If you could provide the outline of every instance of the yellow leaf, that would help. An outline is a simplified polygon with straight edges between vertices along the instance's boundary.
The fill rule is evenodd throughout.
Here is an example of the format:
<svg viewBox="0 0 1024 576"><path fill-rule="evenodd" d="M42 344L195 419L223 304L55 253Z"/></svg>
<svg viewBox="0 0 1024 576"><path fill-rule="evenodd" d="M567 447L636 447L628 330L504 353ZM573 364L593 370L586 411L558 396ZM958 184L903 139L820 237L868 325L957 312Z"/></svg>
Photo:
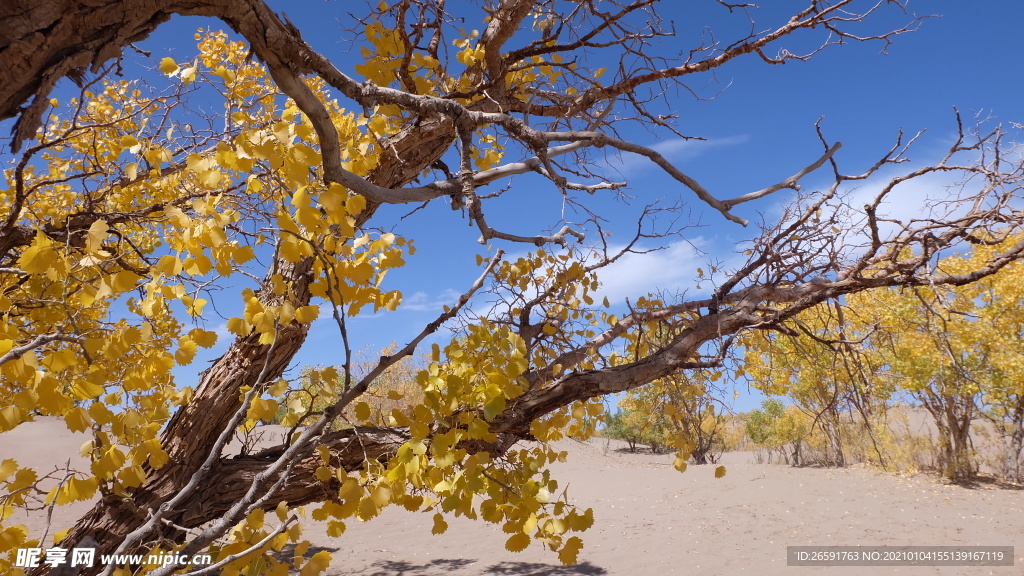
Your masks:
<svg viewBox="0 0 1024 576"><path fill-rule="evenodd" d="M51 353L42 360L44 366L53 372L58 372L68 367L78 364L78 355L73 351L69 349L62 349Z"/></svg>
<svg viewBox="0 0 1024 576"><path fill-rule="evenodd" d="M201 172L197 175L202 185L208 189L214 189L219 185L222 175L220 170L209 170Z"/></svg>
<svg viewBox="0 0 1024 576"><path fill-rule="evenodd" d="M57 505L63 505L70 502L90 499L95 493L98 487L99 479L95 477L84 479L80 479L77 477L71 477L58 491L56 495L55 501Z"/></svg>
<svg viewBox="0 0 1024 576"><path fill-rule="evenodd" d="M380 298L382 300L381 307L389 311L395 311L401 303L402 295L400 291L392 291L385 294L382 294Z"/></svg>
<svg viewBox="0 0 1024 576"><path fill-rule="evenodd" d="M185 229L191 227L191 218L187 215L179 208L175 206L169 206L163 209L169 223L180 229Z"/></svg>
<svg viewBox="0 0 1024 576"><path fill-rule="evenodd" d="M330 449L325 445L319 445L316 449L319 455L325 466L330 463L331 456Z"/></svg>
<svg viewBox="0 0 1024 576"><path fill-rule="evenodd" d="M204 307L208 302L206 299L200 298L196 298L191 301L187 306L187 311L191 316L197 317L202 315L202 311Z"/></svg>
<svg viewBox="0 0 1024 576"><path fill-rule="evenodd" d="M248 526L253 529L259 529L265 524L265 511L257 508L250 512L247 516L245 521Z"/></svg>
<svg viewBox="0 0 1024 576"><path fill-rule="evenodd" d="M524 550L529 546L531 539L527 534L522 533L518 533L507 539L505 546L506 549L512 552L520 552Z"/></svg>
<svg viewBox="0 0 1024 576"><path fill-rule="evenodd" d="M83 379L78 379L72 384L71 391L73 396L79 400L87 400L96 398L103 394L105 390L103 387Z"/></svg>
<svg viewBox="0 0 1024 576"><path fill-rule="evenodd" d="M161 60L159 67L160 71L167 75L171 75L178 71L179 67L178 66L173 59L169 57L166 57Z"/></svg>
<svg viewBox="0 0 1024 576"><path fill-rule="evenodd" d="M382 508L387 505L390 501L392 493L391 489L383 485L379 485L370 493L370 498L377 508Z"/></svg>
<svg viewBox="0 0 1024 576"><path fill-rule="evenodd" d="M247 418L254 420L270 421L278 413L278 405L276 401L270 399L254 398L247 413Z"/></svg>
<svg viewBox="0 0 1024 576"><path fill-rule="evenodd" d="M216 344L218 337L217 332L195 328L189 332L189 338L201 347L210 348Z"/></svg>
<svg viewBox="0 0 1024 576"><path fill-rule="evenodd" d="M149 465L155 469L162 468L169 461L169 454L161 448L157 447L150 452L149 459Z"/></svg>
<svg viewBox="0 0 1024 576"><path fill-rule="evenodd" d="M86 237L86 252L90 254L96 254L100 251L102 244L108 233L109 229L108 222L104 219L99 219L91 224Z"/></svg>
<svg viewBox="0 0 1024 576"><path fill-rule="evenodd" d="M179 346L174 356L177 363L182 366L190 364L193 360L197 350L196 342L192 341L189 337L185 336L185 337L180 338L178 342Z"/></svg>
<svg viewBox="0 0 1024 576"><path fill-rule="evenodd" d="M344 522L337 520L332 520L328 522L327 535L331 537L341 537L344 533L346 529L346 525Z"/></svg>
<svg viewBox="0 0 1024 576"><path fill-rule="evenodd" d="M725 476L726 474L726 467L724 466L718 466L715 470L715 478L721 478Z"/></svg>
<svg viewBox="0 0 1024 576"><path fill-rule="evenodd" d="M284 379L278 379L272 386L268 388L268 394L275 397L281 397L287 390L289 386L289 382Z"/></svg>
<svg viewBox="0 0 1024 576"><path fill-rule="evenodd" d="M563 564L568 565L576 564L579 551L583 548L583 543L581 539L575 536L568 539L564 544L562 548L559 552L559 559Z"/></svg>
<svg viewBox="0 0 1024 576"><path fill-rule="evenodd" d="M309 323L314 321L318 317L319 311L319 305L307 305L295 309L295 319L301 323Z"/></svg>
<svg viewBox="0 0 1024 576"><path fill-rule="evenodd" d="M360 195L354 195L346 201L346 211L351 215L355 216L362 212L366 206L366 198Z"/></svg>
<svg viewBox="0 0 1024 576"><path fill-rule="evenodd" d="M141 276L129 270L124 270L112 276L110 282L113 289L118 292L125 292L133 289L142 278Z"/></svg>
<svg viewBox="0 0 1024 576"><path fill-rule="evenodd" d="M326 551L322 551L317 553L304 564L300 572L300 576L317 576L329 567L332 558L330 553Z"/></svg>
<svg viewBox="0 0 1024 576"><path fill-rule="evenodd" d="M146 473L139 465L134 465L120 471L118 475L120 480L125 486L130 487L140 486L146 480Z"/></svg>
<svg viewBox="0 0 1024 576"><path fill-rule="evenodd" d="M232 70L227 69L223 66L218 66L217 69L212 72L213 75L220 77L226 82L224 83L230 84L234 82L236 78L236 73Z"/></svg>
<svg viewBox="0 0 1024 576"><path fill-rule="evenodd" d="M41 232L38 232L31 246L24 250L18 261L19 267L23 270L31 274L41 274L58 265L59 261L59 256L52 248L53 242Z"/></svg>
<svg viewBox="0 0 1024 576"><path fill-rule="evenodd" d="M10 482L7 488L10 493L13 493L36 483L38 476L34 470L22 468L16 474L14 480Z"/></svg>
<svg viewBox="0 0 1024 576"><path fill-rule="evenodd" d="M371 409L369 405L365 402L360 402L356 404L354 409L355 417L359 422L365 422L369 420L371 416Z"/></svg>
<svg viewBox="0 0 1024 576"><path fill-rule="evenodd" d="M64 418L68 429L74 432L82 432L88 429L92 425L92 420L85 408L79 406L72 409L65 413Z"/></svg>
<svg viewBox="0 0 1024 576"><path fill-rule="evenodd" d="M183 268L181 260L177 257L172 255L166 255L161 257L156 266L160 272L168 276L176 275L181 273Z"/></svg>
<svg viewBox="0 0 1024 576"><path fill-rule="evenodd" d="M9 477L15 473L18 469L18 465L16 461L12 459L4 459L0 464L0 482L4 482Z"/></svg>
<svg viewBox="0 0 1024 576"><path fill-rule="evenodd" d="M115 446L105 451L100 459L94 462L92 469L95 474L104 478L111 478L115 472L121 468L126 461L126 456L120 449Z"/></svg>
<svg viewBox="0 0 1024 576"><path fill-rule="evenodd" d="M525 534L530 534L537 527L538 523L538 519L535 513L531 513L530 515L524 523L522 527L522 532Z"/></svg>
<svg viewBox="0 0 1024 576"><path fill-rule="evenodd" d="M28 536L28 529L22 525L15 525L0 530L0 550L9 550L17 547L25 542Z"/></svg>
<svg viewBox="0 0 1024 576"><path fill-rule="evenodd" d="M230 332L239 336L247 336L252 330L252 324L242 318L237 317L233 317L228 319L226 324L227 328Z"/></svg>
<svg viewBox="0 0 1024 576"><path fill-rule="evenodd" d="M484 404L484 416L485 420L489 421L493 420L496 415L500 413L505 409L506 404L505 397L499 395Z"/></svg>
<svg viewBox="0 0 1024 576"><path fill-rule="evenodd" d="M442 534L448 529L448 525L440 513L436 513L433 517L433 527L431 531L432 534L437 535Z"/></svg>

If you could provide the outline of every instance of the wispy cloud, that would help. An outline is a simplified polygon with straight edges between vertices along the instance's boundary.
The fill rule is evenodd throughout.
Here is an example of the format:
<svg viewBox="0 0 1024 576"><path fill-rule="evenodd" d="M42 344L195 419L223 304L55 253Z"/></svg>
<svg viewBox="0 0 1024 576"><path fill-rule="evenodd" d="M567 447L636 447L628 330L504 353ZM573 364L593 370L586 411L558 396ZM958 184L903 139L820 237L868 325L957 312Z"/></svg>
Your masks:
<svg viewBox="0 0 1024 576"><path fill-rule="evenodd" d="M635 299L650 292L664 291L670 293L692 290L696 287L697 267L707 268L708 255L700 252L705 243L704 238L697 238L689 242L677 242L659 251L643 254L627 254L614 263L599 271L600 287L596 295L598 299L606 297L613 303L621 303L625 298Z"/></svg>
<svg viewBox="0 0 1024 576"><path fill-rule="evenodd" d="M749 141L749 135L742 134L733 136L703 140L676 138L661 141L647 146L658 152L670 162L680 164L693 160L717 148L739 145ZM648 158L632 154L623 153L609 156L608 163L610 167L625 176L639 176L648 171L654 166Z"/></svg>
<svg viewBox="0 0 1024 576"><path fill-rule="evenodd" d="M914 219L945 218L966 208L955 200L960 196L956 180L960 175L947 173L931 173L901 183L893 189L879 207L878 212L879 216L905 223ZM891 174L870 179L862 186L852 192L848 201L853 207L861 207L874 201L877 196L895 174Z"/></svg>
<svg viewBox="0 0 1024 576"><path fill-rule="evenodd" d="M418 311L440 311L444 305L453 306L457 301L461 294L456 290L448 288L432 296L426 292L422 291L418 291L404 298L399 310Z"/></svg>

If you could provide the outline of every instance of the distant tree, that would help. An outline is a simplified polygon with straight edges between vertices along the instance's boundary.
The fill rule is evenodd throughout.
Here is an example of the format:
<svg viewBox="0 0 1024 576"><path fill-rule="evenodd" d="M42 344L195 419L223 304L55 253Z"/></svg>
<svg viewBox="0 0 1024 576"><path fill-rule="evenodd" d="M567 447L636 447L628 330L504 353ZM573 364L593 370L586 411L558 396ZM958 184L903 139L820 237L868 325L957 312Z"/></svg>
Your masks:
<svg viewBox="0 0 1024 576"><path fill-rule="evenodd" d="M684 450L697 465L717 462L723 448L722 440L725 424L724 416L716 412L715 405L719 400L705 387L718 379L721 373L699 370L688 373L682 372L665 377L645 386L629 391L620 404L624 409L621 413L623 421L632 425L628 427L636 441L650 445L653 451L657 452L660 446L673 446L676 439L686 439L688 449Z"/></svg>
<svg viewBox="0 0 1024 576"><path fill-rule="evenodd" d="M1024 358L1020 355L1024 347L1024 267L1015 261L998 274L958 289L963 295L960 302L971 303L967 313L970 334L984 334L983 340L987 355L982 370L973 377L981 382L981 405L988 409L982 413L989 417L996 430L1006 443L1006 451L997 467L1007 479L1018 482L1024 481ZM972 248L961 265L965 268L997 256L1000 247L1019 238L1009 238L1000 243L991 244L983 243ZM966 341L970 335L964 335Z"/></svg>
<svg viewBox="0 0 1024 576"><path fill-rule="evenodd" d="M754 332L744 339L744 370L754 386L767 394L784 395L811 417L813 427L819 429L825 439L827 464L844 467L847 462L844 445L844 431L853 417L858 419L870 437L874 437L871 414L884 408L892 392L891 379L882 374L879 365L883 361L866 353L867 339L873 327L864 323L855 310L850 313L838 302L831 302L805 311L791 319L782 330L774 332Z"/></svg>
<svg viewBox="0 0 1024 576"><path fill-rule="evenodd" d="M607 438L625 441L629 448L630 452L636 452L637 443L642 443L643 431L631 425L635 421L635 417L628 418L625 410L619 410L605 417L605 424L601 431L601 435Z"/></svg>
<svg viewBox="0 0 1024 576"><path fill-rule="evenodd" d="M802 462L801 454L803 441L810 431L808 417L793 406L786 406L778 399L770 398L763 401L761 407L750 412L746 425L747 434L756 444L766 449L770 463L772 453L777 452L785 462L799 466Z"/></svg>
<svg viewBox="0 0 1024 576"><path fill-rule="evenodd" d="M889 290L850 296L850 308L876 327L869 340L878 364L885 364L889 377L920 402L930 413L937 429L940 453L938 459L942 475L954 481L970 480L978 473L979 463L974 451L971 432L974 421L984 414L981 408L987 405L996 427L1008 442L1007 460L1003 465L1009 477L1019 477L1023 431L1024 408L1019 375L1022 322L1019 305L1023 302L1020 285L1020 266L1015 263L993 276L969 285L923 287L898 291ZM975 246L965 253L948 257L937 263L939 267L954 274L997 256L1000 247L1020 239L1001 234L978 238Z"/></svg>

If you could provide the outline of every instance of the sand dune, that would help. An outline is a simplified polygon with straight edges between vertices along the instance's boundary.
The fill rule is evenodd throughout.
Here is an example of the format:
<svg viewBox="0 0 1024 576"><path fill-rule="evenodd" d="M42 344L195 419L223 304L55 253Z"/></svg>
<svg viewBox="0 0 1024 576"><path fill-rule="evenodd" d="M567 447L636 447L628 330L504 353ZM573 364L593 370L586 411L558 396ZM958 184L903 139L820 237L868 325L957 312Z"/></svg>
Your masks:
<svg viewBox="0 0 1024 576"><path fill-rule="evenodd" d="M725 456L728 474L715 480L712 466L692 466L682 474L671 468L671 455L629 454L622 443L596 440L586 443L563 441L559 447L570 452L569 461L554 467L555 476L577 506L594 508L596 525L582 536L586 544L577 566L560 566L556 555L535 544L522 553L510 553L502 547L507 536L494 525L449 517L449 530L441 536L431 536L432 515L389 509L370 523L351 522L342 538L327 538L324 526L309 520L304 531L318 549L329 550L334 558L330 574L353 576L441 576L513 575L518 576L708 574L808 575L817 574L1007 575L1024 573L1024 491L1007 489L969 489L941 484L932 476L899 477L860 467L844 469L800 468L756 463L753 453L732 453ZM894 546L985 545L1015 546L1015 567L787 567L787 545L890 545ZM14 457L45 472L53 470L58 460L76 452L86 436L61 432L62 423L43 419L0 435L0 459ZM58 510L54 524L65 524L86 506L82 504ZM38 536L46 520L38 515L18 515L14 520L27 522Z"/></svg>

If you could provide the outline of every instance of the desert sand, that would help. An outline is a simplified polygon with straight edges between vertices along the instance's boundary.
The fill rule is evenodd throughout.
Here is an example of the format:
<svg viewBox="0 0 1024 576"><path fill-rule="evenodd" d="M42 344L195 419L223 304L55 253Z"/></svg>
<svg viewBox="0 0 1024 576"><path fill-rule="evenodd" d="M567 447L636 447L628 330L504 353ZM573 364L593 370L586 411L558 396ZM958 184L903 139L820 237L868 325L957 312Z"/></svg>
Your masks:
<svg viewBox="0 0 1024 576"><path fill-rule="evenodd" d="M714 479L714 466L692 466L683 474L671 467L672 455L629 454L622 443L598 439L583 443L564 440L557 447L569 453L568 461L552 468L555 476L577 506L594 508L595 526L581 535L586 544L575 567L560 566L556 555L535 544L521 554L504 550L506 536L497 525L448 517L449 529L444 535L431 535L431 515L391 508L369 523L352 521L342 538L326 537L325 526L309 519L304 531L318 550L328 550L334 558L329 574L352 576L482 576L657 575L666 574L711 575L745 574L798 576L814 574L1005 575L1024 574L1024 490L992 487L968 488L946 485L929 475L902 477L863 467L842 469L802 468L758 463L753 453L727 453L722 460L728 471L724 478ZM876 546L953 546L996 545L1016 547L1014 567L826 567L786 566L787 545ZM45 473L64 466L71 454L71 465L86 468L76 452L87 436L68 433L60 421L41 419L0 435L0 460L12 457ZM63 528L89 506L86 502L56 510L53 520L55 529ZM45 515L19 513L12 520L29 524L37 538L45 524Z"/></svg>

